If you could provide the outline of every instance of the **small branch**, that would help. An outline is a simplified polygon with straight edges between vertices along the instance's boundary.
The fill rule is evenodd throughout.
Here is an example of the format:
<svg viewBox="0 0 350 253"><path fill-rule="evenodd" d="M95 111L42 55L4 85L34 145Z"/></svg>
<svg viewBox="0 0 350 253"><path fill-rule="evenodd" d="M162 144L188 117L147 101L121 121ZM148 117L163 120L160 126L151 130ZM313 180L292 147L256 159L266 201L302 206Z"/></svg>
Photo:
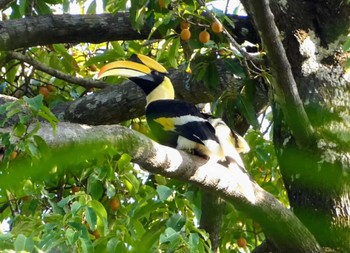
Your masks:
<svg viewBox="0 0 350 253"><path fill-rule="evenodd" d="M60 79L66 81L70 83L73 83L86 88L105 88L109 86L111 86L106 83L77 77L76 77L69 75L55 69L49 67L23 54L13 51L11 51L7 52L8 56L14 59L25 62L31 65L37 69L48 74Z"/></svg>
<svg viewBox="0 0 350 253"><path fill-rule="evenodd" d="M276 100L281 106L285 119L293 134L299 146L310 146L312 143L314 131L306 113L299 95L296 83L287 57L281 41L281 36L275 23L273 14L270 9L268 0L246 0L249 11L252 12L255 22L263 41L263 44L267 52L267 54L275 79L271 82L276 93Z"/></svg>

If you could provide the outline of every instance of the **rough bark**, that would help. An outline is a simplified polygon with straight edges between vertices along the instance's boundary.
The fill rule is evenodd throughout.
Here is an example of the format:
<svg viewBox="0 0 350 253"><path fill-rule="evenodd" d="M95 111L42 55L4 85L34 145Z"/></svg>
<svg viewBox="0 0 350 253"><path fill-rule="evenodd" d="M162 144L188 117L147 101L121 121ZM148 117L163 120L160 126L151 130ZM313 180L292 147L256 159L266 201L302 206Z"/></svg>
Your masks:
<svg viewBox="0 0 350 253"><path fill-rule="evenodd" d="M248 175L238 167L233 171L221 165L209 162L199 157L158 144L144 136L127 128L118 125L110 126L98 126L92 127L69 123L58 123L56 135L54 135L50 125L43 124L38 134L45 139L51 150L39 163L33 163L24 159L15 159L10 167L15 169L16 175L29 176L33 179L43 177L42 172L54 165L56 166L64 162L64 166L71 165L65 163L75 163L74 159L62 159L67 153L71 153L75 150L86 150L78 159L91 159L94 152L103 152L101 144L116 147L119 152L125 152L131 155L134 161L147 171L193 183L220 196L235 205L237 209L242 211L259 223L277 248L279 252L308 253L321 252L320 248L312 235L291 211L286 208L274 197L252 181ZM4 187L11 187L11 172L0 177L0 184ZM0 129L1 133L10 129ZM21 179L15 179L17 183Z"/></svg>
<svg viewBox="0 0 350 253"><path fill-rule="evenodd" d="M145 25L139 32L131 29L130 14L127 12L121 12L115 15L111 14L85 15L72 15L68 14L60 15L33 16L14 20L0 21L0 50L5 51L12 50L34 46L58 43L79 43L83 42L94 43L99 43L107 41L128 40L137 40L148 39L152 27ZM253 29L250 19L246 17L231 16L231 20L236 24L232 31L239 42L247 40L253 43L258 43L257 35ZM162 37L156 32L152 34L152 39L159 39Z"/></svg>
<svg viewBox="0 0 350 253"><path fill-rule="evenodd" d="M304 107L312 126L316 131L315 145L309 147L297 145L298 138L288 120L288 116L283 109L277 93L276 103L274 107L274 138L280 166L283 176L291 205L295 213L312 232L322 245L337 248L339 252L350 252L350 200L349 196L350 182L348 172L350 168L349 137L345 133L349 132L350 126L349 122L350 84L346 78L343 66L346 55L341 50L341 46L344 41L344 36L348 33L350 6L342 1L293 1L269 1L275 19L286 54L291 67L293 76ZM243 1L248 8L251 1ZM270 49L267 53L274 57ZM254 11L250 10L255 20ZM266 40L264 46L268 49Z"/></svg>
<svg viewBox="0 0 350 253"><path fill-rule="evenodd" d="M84 42L99 43L107 41L124 40L134 40L148 37L150 31L150 27L144 27L140 32L130 29L131 25L129 17L129 13L125 12L117 15L108 14L90 15L71 15L67 14L61 15L52 15L27 17L23 19L9 20L0 22L0 50L10 50L32 46L43 45L58 43L77 43Z"/></svg>

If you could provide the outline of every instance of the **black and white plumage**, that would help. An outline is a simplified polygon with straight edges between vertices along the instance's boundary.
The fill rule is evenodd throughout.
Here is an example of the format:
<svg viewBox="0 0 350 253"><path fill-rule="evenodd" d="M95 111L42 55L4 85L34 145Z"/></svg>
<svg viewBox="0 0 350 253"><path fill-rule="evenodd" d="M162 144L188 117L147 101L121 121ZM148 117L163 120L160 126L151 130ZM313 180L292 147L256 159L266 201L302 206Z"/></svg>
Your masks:
<svg viewBox="0 0 350 253"><path fill-rule="evenodd" d="M190 151L202 156L204 156L216 162L235 161L242 169L244 166L238 152L245 152L249 151L249 146L241 136L231 130L221 119L213 118L206 114L201 113L194 105L183 101L174 99L175 95L173 86L170 80L167 76L167 70L161 65L149 57L142 55L135 55L132 61L119 61L108 64L103 67L99 74L99 78L112 75L117 75L129 78L134 82L145 92L147 101L146 108L146 118L152 133L159 143L180 149Z"/></svg>

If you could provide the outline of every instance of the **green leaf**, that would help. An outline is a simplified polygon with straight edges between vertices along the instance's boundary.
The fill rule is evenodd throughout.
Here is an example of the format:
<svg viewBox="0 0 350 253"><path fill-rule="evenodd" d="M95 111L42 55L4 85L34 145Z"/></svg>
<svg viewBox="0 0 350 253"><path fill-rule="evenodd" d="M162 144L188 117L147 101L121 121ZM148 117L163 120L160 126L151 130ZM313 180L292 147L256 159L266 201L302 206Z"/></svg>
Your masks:
<svg viewBox="0 0 350 253"><path fill-rule="evenodd" d="M73 215L77 214L77 213L83 206L82 204L77 201L74 201L71 206L71 211ZM61 206L61 207L65 207L63 206L65 205ZM71 199L70 197L69 199Z"/></svg>
<svg viewBox="0 0 350 253"><path fill-rule="evenodd" d="M157 243L159 238L161 234L164 230L164 225L165 221L156 221L151 228L151 229L146 230L146 231L143 235L140 241L143 242L138 244L137 244L133 251L132 250L133 253L144 252L147 250L146 252L155 252L155 250L152 250L153 246Z"/></svg>
<svg viewBox="0 0 350 253"><path fill-rule="evenodd" d="M50 148L49 147L43 138L38 135L34 135L33 138L35 143L42 154L48 154L50 152Z"/></svg>
<svg viewBox="0 0 350 253"><path fill-rule="evenodd" d="M43 105L38 113L38 117L39 116L48 121L53 129L54 135L56 131L56 126L59 121L58 121L57 117L53 114L49 108Z"/></svg>
<svg viewBox="0 0 350 253"><path fill-rule="evenodd" d="M119 172L122 172L129 169L130 167L132 157L129 155L125 153L124 154L123 153L117 163Z"/></svg>
<svg viewBox="0 0 350 253"><path fill-rule="evenodd" d="M177 68L178 67L177 60L176 61L179 50L180 44L180 37L177 37L172 40L172 45L170 46L168 59L170 64L173 68Z"/></svg>
<svg viewBox="0 0 350 253"><path fill-rule="evenodd" d="M93 208L93 209L100 218L107 219L107 212L105 208L99 201L95 200L92 200L88 202L88 206L92 208Z"/></svg>
<svg viewBox="0 0 350 253"><path fill-rule="evenodd" d="M29 108L34 112L37 112L42 108L43 104L43 97L41 94L31 98L29 98L25 96L23 97L24 101L28 104Z"/></svg>
<svg viewBox="0 0 350 253"><path fill-rule="evenodd" d="M161 201L165 201L169 198L168 197L172 195L173 191L173 190L168 187L163 185L159 185L158 187L157 185L157 192Z"/></svg>
<svg viewBox="0 0 350 253"><path fill-rule="evenodd" d="M14 129L14 135L18 137L20 137L24 135L26 131L26 127L23 123L20 123L16 124L16 125Z"/></svg>
<svg viewBox="0 0 350 253"><path fill-rule="evenodd" d="M70 245L74 245L79 238L79 233L78 233L71 228L67 228L65 232L65 237L66 237L68 242Z"/></svg>
<svg viewBox="0 0 350 253"><path fill-rule="evenodd" d="M350 70L350 58L346 60L345 64L345 68L347 72Z"/></svg>
<svg viewBox="0 0 350 253"><path fill-rule="evenodd" d="M123 47L122 47L118 41L113 41L115 42L111 42L111 44L113 47L115 53L116 53L119 59L119 57L123 57L125 56L125 52Z"/></svg>
<svg viewBox="0 0 350 253"><path fill-rule="evenodd" d="M86 61L84 65L86 66L90 66L93 64L102 63L110 61L115 61L115 60L120 58L120 57L125 55L123 48L123 53L122 55L118 54L120 53L119 49L115 50L114 49L112 50L106 50L103 54L99 54L90 58Z"/></svg>
<svg viewBox="0 0 350 253"><path fill-rule="evenodd" d="M69 222L68 225L73 228L80 232L81 237L85 238L89 238L89 234L87 229L86 226L80 223L76 222Z"/></svg>
<svg viewBox="0 0 350 253"><path fill-rule="evenodd" d="M215 62L210 62L208 66L208 71L207 69L206 77L204 81L207 83L208 87L215 89L217 86L219 82L219 73Z"/></svg>
<svg viewBox="0 0 350 253"><path fill-rule="evenodd" d="M142 224L139 220L134 220L133 224L134 230L138 238L141 238L142 236L146 231Z"/></svg>
<svg viewBox="0 0 350 253"><path fill-rule="evenodd" d="M19 234L16 239L14 243L14 248L16 252L27 251L27 252L31 252L34 248L34 243L31 237L26 237L26 236L22 234Z"/></svg>
<svg viewBox="0 0 350 253"><path fill-rule="evenodd" d="M194 250L198 249L199 241L199 235L196 233L190 233L189 239L189 243L190 247L192 250L192 251L196 251Z"/></svg>
<svg viewBox="0 0 350 253"><path fill-rule="evenodd" d="M185 225L186 221L185 217L179 214L174 214L167 222L166 224L167 226L172 228L176 231L180 231L183 226Z"/></svg>
<svg viewBox="0 0 350 253"><path fill-rule="evenodd" d="M252 101L247 98L246 96L240 95L238 95L235 101L236 105L239 110L244 116L250 125L251 125L255 128L257 128L259 127L259 123L257 119L256 114Z"/></svg>
<svg viewBox="0 0 350 253"><path fill-rule="evenodd" d="M119 252L117 251L116 250L119 242L120 242L117 238L113 237L114 238L109 239L106 246L106 252Z"/></svg>
<svg viewBox="0 0 350 253"><path fill-rule="evenodd" d="M52 12L49 6L43 1L37 1L36 4L36 8L38 12L39 13L37 14L44 15L52 14Z"/></svg>
<svg viewBox="0 0 350 253"><path fill-rule="evenodd" d="M348 51L350 48L350 37L348 37L344 44L342 48L343 48L343 51Z"/></svg>
<svg viewBox="0 0 350 253"><path fill-rule="evenodd" d="M86 207L85 208L85 218L89 226L92 231L96 229L97 221L97 216L94 209L88 206Z"/></svg>
<svg viewBox="0 0 350 253"><path fill-rule="evenodd" d="M107 181L105 182L106 194L108 198L112 198L114 195L115 197L116 191L115 187L111 182Z"/></svg>
<svg viewBox="0 0 350 253"><path fill-rule="evenodd" d="M100 198L102 195L104 190L103 185L103 183L98 179L97 175L93 174L91 174L88 179L87 186L87 192L95 199L100 199Z"/></svg>
<svg viewBox="0 0 350 253"><path fill-rule="evenodd" d="M57 204L59 207L63 208L75 197L71 195L68 196L60 200Z"/></svg>
<svg viewBox="0 0 350 253"><path fill-rule="evenodd" d="M79 239L81 243L82 249L84 253L93 253L94 251L92 243L90 239L85 237L80 237Z"/></svg>
<svg viewBox="0 0 350 253"><path fill-rule="evenodd" d="M140 183L136 176L134 174L127 172L129 173L125 173L124 178L126 185L128 188L128 190L134 194L136 194L139 190Z"/></svg>
<svg viewBox="0 0 350 253"><path fill-rule="evenodd" d="M41 125L39 121L38 120L35 124L35 125L26 135L26 139L28 139L34 136L39 130Z"/></svg>
<svg viewBox="0 0 350 253"><path fill-rule="evenodd" d="M238 61L234 59L225 59L224 62L227 69L232 73L237 76L241 78L245 78L246 76L243 68L239 62L240 61Z"/></svg>
<svg viewBox="0 0 350 253"><path fill-rule="evenodd" d="M90 4L88 8L86 13L89 14L96 14L96 2L97 1L93 0Z"/></svg>
<svg viewBox="0 0 350 253"><path fill-rule="evenodd" d="M174 228L168 227L165 231L160 237L160 243L170 243L169 248L172 249L176 248L179 243L181 239L181 234L173 229Z"/></svg>

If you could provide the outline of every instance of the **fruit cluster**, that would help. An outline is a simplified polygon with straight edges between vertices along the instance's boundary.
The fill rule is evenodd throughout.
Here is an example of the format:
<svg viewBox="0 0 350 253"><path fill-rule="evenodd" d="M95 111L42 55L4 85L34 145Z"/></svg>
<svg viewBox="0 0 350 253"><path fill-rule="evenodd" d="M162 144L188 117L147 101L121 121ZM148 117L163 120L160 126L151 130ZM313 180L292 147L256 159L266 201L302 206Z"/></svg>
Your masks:
<svg viewBox="0 0 350 253"><path fill-rule="evenodd" d="M191 37L190 25L188 21L184 20L183 20L180 25L181 30L180 37L183 41L188 41ZM206 30L208 29L205 29L199 33L199 38L198 36L199 41L203 43L207 43L210 39L210 33ZM213 32L218 34L222 32L223 31L223 27L221 23L218 21L214 21L211 25L211 29Z"/></svg>

